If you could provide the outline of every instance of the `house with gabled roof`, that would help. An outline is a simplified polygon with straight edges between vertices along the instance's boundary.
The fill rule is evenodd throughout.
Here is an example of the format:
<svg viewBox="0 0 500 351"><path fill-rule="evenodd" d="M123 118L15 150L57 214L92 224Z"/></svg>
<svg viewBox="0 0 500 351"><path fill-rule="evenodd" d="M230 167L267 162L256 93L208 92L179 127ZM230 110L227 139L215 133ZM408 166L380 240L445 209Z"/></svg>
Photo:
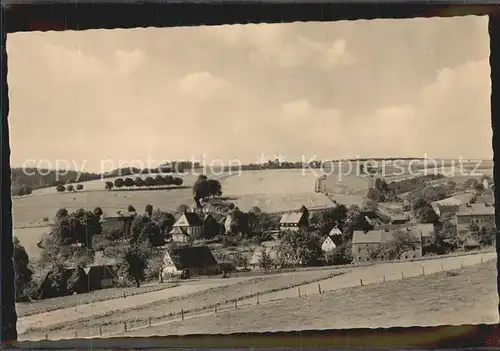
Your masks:
<svg viewBox="0 0 500 351"><path fill-rule="evenodd" d="M111 210L105 210L101 217L100 221L102 228L102 233L106 233L113 230L119 230L123 234L129 233L132 225L133 220L136 218L137 214L136 212L132 212L116 209Z"/></svg>
<svg viewBox="0 0 500 351"><path fill-rule="evenodd" d="M297 231L301 228L309 226L309 214L307 209L304 206L303 209L298 211L289 212L285 212L282 216L279 223L281 231Z"/></svg>
<svg viewBox="0 0 500 351"><path fill-rule="evenodd" d="M459 237L464 237L468 235L470 231L469 229L471 224L475 224L480 228L484 227L489 230L493 229L495 226L495 208L492 204L484 203L475 203L473 204L466 204L463 206L461 206L455 216L455 224L457 229L457 233Z"/></svg>
<svg viewBox="0 0 500 351"><path fill-rule="evenodd" d="M186 209L183 213L175 223L171 232L171 233L175 230L177 234L184 233L195 238L200 238L203 234L203 220L198 214L193 212L188 212ZM179 228L176 231L175 228Z"/></svg>
<svg viewBox="0 0 500 351"><path fill-rule="evenodd" d="M180 275L183 271L187 272L189 277L204 275L213 275L219 273L218 264L209 247L205 245L203 246L192 246L172 248L167 249L164 256L162 275L164 279L166 279Z"/></svg>
<svg viewBox="0 0 500 351"><path fill-rule="evenodd" d="M375 229L367 232L359 231L353 231L352 248L353 261L356 262L370 261L371 259L370 255L372 251L377 249L381 245L394 240L394 234L396 230L406 230L411 233L411 234L414 239L414 248L406 252L402 253L400 259L410 259L420 257L422 256L422 236L416 231L411 228L394 229L387 228L383 229Z"/></svg>

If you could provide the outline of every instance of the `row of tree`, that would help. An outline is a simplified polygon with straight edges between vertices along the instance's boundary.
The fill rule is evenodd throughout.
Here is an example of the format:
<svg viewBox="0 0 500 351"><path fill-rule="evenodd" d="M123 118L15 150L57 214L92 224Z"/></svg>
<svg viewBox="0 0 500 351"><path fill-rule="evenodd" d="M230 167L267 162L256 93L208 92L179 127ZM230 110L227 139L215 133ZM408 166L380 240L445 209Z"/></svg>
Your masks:
<svg viewBox="0 0 500 351"><path fill-rule="evenodd" d="M11 195L14 196L23 196L30 195L32 192L32 188L28 186L24 185L20 186L13 186L11 190Z"/></svg>
<svg viewBox="0 0 500 351"><path fill-rule="evenodd" d="M84 189L84 185L82 184L78 184L75 186L72 184L70 184L66 186L60 184L56 186L56 191L59 192L66 192L64 191L71 192L80 191Z"/></svg>
<svg viewBox="0 0 500 351"><path fill-rule="evenodd" d="M115 182L107 181L105 184L105 190L113 190L111 189L116 188L129 187L127 188L136 187L140 188L145 187L151 188L149 187L170 186L181 186L183 183L183 179L178 177L174 177L170 175L164 176L158 175L154 177L149 176L145 178L140 177L132 178L118 178L113 181Z"/></svg>

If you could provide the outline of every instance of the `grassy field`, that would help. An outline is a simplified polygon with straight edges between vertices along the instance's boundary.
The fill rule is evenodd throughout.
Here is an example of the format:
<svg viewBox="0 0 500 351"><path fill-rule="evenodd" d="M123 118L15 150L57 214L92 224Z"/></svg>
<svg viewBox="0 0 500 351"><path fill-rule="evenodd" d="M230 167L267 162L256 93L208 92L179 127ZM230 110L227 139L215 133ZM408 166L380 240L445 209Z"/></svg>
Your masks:
<svg viewBox="0 0 500 351"><path fill-rule="evenodd" d="M444 272L402 280L353 288L349 288L301 298L292 298L273 303L233 310L175 322L122 334L122 336L179 335L198 333L262 332L269 331L313 329L406 326L421 325L498 323L496 280L495 260L485 263L472 266L459 270Z"/></svg>
<svg viewBox="0 0 500 351"><path fill-rule="evenodd" d="M241 175L225 178L222 183L224 195L230 197L237 205L241 210L245 211L249 209L253 206L257 206L264 211L270 212L274 212L297 209L304 205L307 207L325 207L331 205L331 201L326 196L314 192L315 181L317 177L312 171L296 169L289 169L285 170L245 171Z"/></svg>
<svg viewBox="0 0 500 351"><path fill-rule="evenodd" d="M226 286L213 287L188 294L169 297L166 293L164 299L141 305L135 305L129 304L129 299L124 299L120 308L103 313L99 311L98 306L88 306L94 311L85 318L80 318L79 312L74 313L71 320L69 313L64 313L68 319L62 321L58 319L54 319L51 324L47 323L51 317L51 313L45 314L42 324L31 323L23 338L34 338L41 333L49 331L51 336L60 333L78 331L79 335L93 334L99 326L103 326L106 333L119 332L123 326L124 320L131 327L135 324L146 324L150 316L153 320L160 319L179 313L181 309L185 311L200 310L232 300L239 299L261 293L287 288L293 285L306 284L317 280L326 279L335 274L340 274L340 270L334 273L326 271L313 271L311 272L302 272L286 273L270 276L248 279L242 279L236 283L231 283L231 279L226 279ZM54 311L53 316L60 315L59 311ZM80 310L86 306L79 306Z"/></svg>
<svg viewBox="0 0 500 351"><path fill-rule="evenodd" d="M53 311L58 309L69 308L80 305L87 304L109 300L137 295L171 288L177 286L178 284L173 283L144 285L140 287L114 288L93 291L87 294L83 294L73 295L37 301L29 303L17 303L16 306L17 316L22 317Z"/></svg>
<svg viewBox="0 0 500 351"><path fill-rule="evenodd" d="M40 240L44 234L50 232L51 228L49 225L44 227L37 227L29 228L13 229L13 235L17 237L25 248L30 258L30 261L39 257L41 253L41 249L37 245Z"/></svg>

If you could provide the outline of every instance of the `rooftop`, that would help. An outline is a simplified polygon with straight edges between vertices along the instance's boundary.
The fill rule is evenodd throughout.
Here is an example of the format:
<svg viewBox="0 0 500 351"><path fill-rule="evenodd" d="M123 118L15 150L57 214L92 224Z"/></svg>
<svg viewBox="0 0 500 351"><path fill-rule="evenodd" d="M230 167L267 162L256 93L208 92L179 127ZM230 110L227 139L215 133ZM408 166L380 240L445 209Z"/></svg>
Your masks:
<svg viewBox="0 0 500 351"><path fill-rule="evenodd" d="M298 224L304 215L304 213L296 211L294 212L292 212L284 213L282 217L281 216L280 224Z"/></svg>
<svg viewBox="0 0 500 351"><path fill-rule="evenodd" d="M469 204L469 206L461 206L458 211L456 215L459 216L473 216L490 215L494 215L495 211L495 207L494 206L483 203L477 203L473 204Z"/></svg>

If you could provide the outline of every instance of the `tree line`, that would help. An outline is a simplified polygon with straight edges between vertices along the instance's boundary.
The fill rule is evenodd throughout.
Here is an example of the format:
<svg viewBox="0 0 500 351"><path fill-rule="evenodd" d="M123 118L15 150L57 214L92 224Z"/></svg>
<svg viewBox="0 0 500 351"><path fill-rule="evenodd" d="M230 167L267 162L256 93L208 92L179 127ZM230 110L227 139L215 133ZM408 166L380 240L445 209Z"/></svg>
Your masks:
<svg viewBox="0 0 500 351"><path fill-rule="evenodd" d="M56 186L56 191L59 192L65 192L65 191L69 192L80 191L84 189L84 185L82 184L77 184L75 187L73 184L69 184L65 186L61 184L60 184Z"/></svg>
<svg viewBox="0 0 500 351"><path fill-rule="evenodd" d="M123 187L139 187L137 188L148 187L170 186L172 185L177 186L181 186L183 183L183 179L178 177L174 177L170 175L163 176L159 175L155 177L149 176L145 178L139 177L133 178L129 177L125 178L118 178L113 181L105 181L105 189L109 191L115 188L119 189Z"/></svg>

